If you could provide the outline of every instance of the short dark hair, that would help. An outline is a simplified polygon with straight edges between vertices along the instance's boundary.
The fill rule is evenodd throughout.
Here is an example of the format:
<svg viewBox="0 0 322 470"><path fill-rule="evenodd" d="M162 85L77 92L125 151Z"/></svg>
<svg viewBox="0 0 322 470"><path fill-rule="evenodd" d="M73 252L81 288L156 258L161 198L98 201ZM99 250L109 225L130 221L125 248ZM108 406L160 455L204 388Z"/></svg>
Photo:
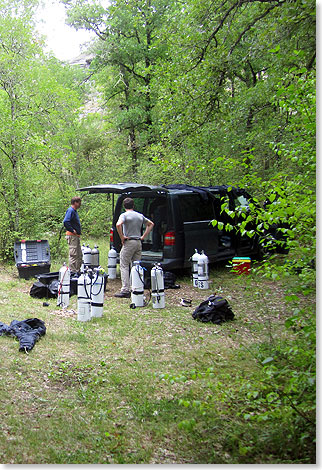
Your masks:
<svg viewBox="0 0 322 470"><path fill-rule="evenodd" d="M128 197L124 199L123 204L125 209L133 209L134 207L134 201L133 199Z"/></svg>
<svg viewBox="0 0 322 470"><path fill-rule="evenodd" d="M81 198L79 196L76 196L72 197L71 201L71 205L73 205L75 203L79 203L81 202Z"/></svg>

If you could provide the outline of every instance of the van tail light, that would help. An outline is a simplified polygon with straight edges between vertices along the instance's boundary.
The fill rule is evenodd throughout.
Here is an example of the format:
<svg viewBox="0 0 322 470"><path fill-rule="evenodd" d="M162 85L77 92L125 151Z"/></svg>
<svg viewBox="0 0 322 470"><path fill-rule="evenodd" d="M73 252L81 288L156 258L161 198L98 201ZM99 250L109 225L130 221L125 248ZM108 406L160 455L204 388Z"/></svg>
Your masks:
<svg viewBox="0 0 322 470"><path fill-rule="evenodd" d="M114 242L114 232L112 227L110 230L110 244L113 244Z"/></svg>
<svg viewBox="0 0 322 470"><path fill-rule="evenodd" d="M175 244L175 232L173 231L168 231L170 232L166 232L164 236L164 246L174 246Z"/></svg>

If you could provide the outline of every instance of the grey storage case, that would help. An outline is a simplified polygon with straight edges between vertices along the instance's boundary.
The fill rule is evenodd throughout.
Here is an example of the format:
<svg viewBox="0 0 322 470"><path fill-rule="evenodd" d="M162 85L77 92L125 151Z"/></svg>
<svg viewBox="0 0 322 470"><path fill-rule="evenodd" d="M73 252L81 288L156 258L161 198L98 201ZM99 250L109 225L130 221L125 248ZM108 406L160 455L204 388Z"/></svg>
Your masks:
<svg viewBox="0 0 322 470"><path fill-rule="evenodd" d="M28 279L42 273L49 273L51 264L50 261L50 249L48 240L22 240L20 241L16 241L14 245L14 255L16 264L20 278Z"/></svg>

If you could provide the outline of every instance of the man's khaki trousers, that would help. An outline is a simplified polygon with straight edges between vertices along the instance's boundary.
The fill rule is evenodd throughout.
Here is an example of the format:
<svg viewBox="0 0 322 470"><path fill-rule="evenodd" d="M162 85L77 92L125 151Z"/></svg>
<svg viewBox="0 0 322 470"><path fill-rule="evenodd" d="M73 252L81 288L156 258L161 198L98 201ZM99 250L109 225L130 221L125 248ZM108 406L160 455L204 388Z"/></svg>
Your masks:
<svg viewBox="0 0 322 470"><path fill-rule="evenodd" d="M66 237L69 247L69 267L72 273L73 272L79 272L82 262L82 254L80 241L80 237L78 236L66 235Z"/></svg>

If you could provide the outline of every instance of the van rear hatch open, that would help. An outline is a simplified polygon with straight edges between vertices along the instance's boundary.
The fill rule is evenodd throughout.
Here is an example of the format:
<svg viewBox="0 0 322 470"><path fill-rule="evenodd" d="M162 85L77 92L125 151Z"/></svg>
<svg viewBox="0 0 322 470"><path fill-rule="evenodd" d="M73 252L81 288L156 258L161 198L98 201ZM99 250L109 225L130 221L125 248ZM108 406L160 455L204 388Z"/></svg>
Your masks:
<svg viewBox="0 0 322 470"><path fill-rule="evenodd" d="M122 204L125 197L132 197L135 202L135 210L143 214L148 218L154 221L154 229L144 241L142 245L142 265L152 266L155 262L167 263L166 259L170 256L172 259L175 250L174 241L174 231L166 229L168 228L171 216L171 211L169 211L167 205L169 202L167 196L169 189L159 186L130 183L106 184L85 187L77 189L80 191L85 191L91 194L112 194L113 220L113 224L110 234L110 241L118 253L120 252L121 244L116 228L116 223L119 215L124 210ZM117 202L114 201L114 194L118 195Z"/></svg>
<svg viewBox="0 0 322 470"><path fill-rule="evenodd" d="M169 192L165 188L157 186L137 184L138 183L132 183L104 184L84 187L77 190L80 191L87 191L91 194L98 193L121 194L127 194L129 195L133 193L143 192L148 191L152 191L158 193L163 193Z"/></svg>

